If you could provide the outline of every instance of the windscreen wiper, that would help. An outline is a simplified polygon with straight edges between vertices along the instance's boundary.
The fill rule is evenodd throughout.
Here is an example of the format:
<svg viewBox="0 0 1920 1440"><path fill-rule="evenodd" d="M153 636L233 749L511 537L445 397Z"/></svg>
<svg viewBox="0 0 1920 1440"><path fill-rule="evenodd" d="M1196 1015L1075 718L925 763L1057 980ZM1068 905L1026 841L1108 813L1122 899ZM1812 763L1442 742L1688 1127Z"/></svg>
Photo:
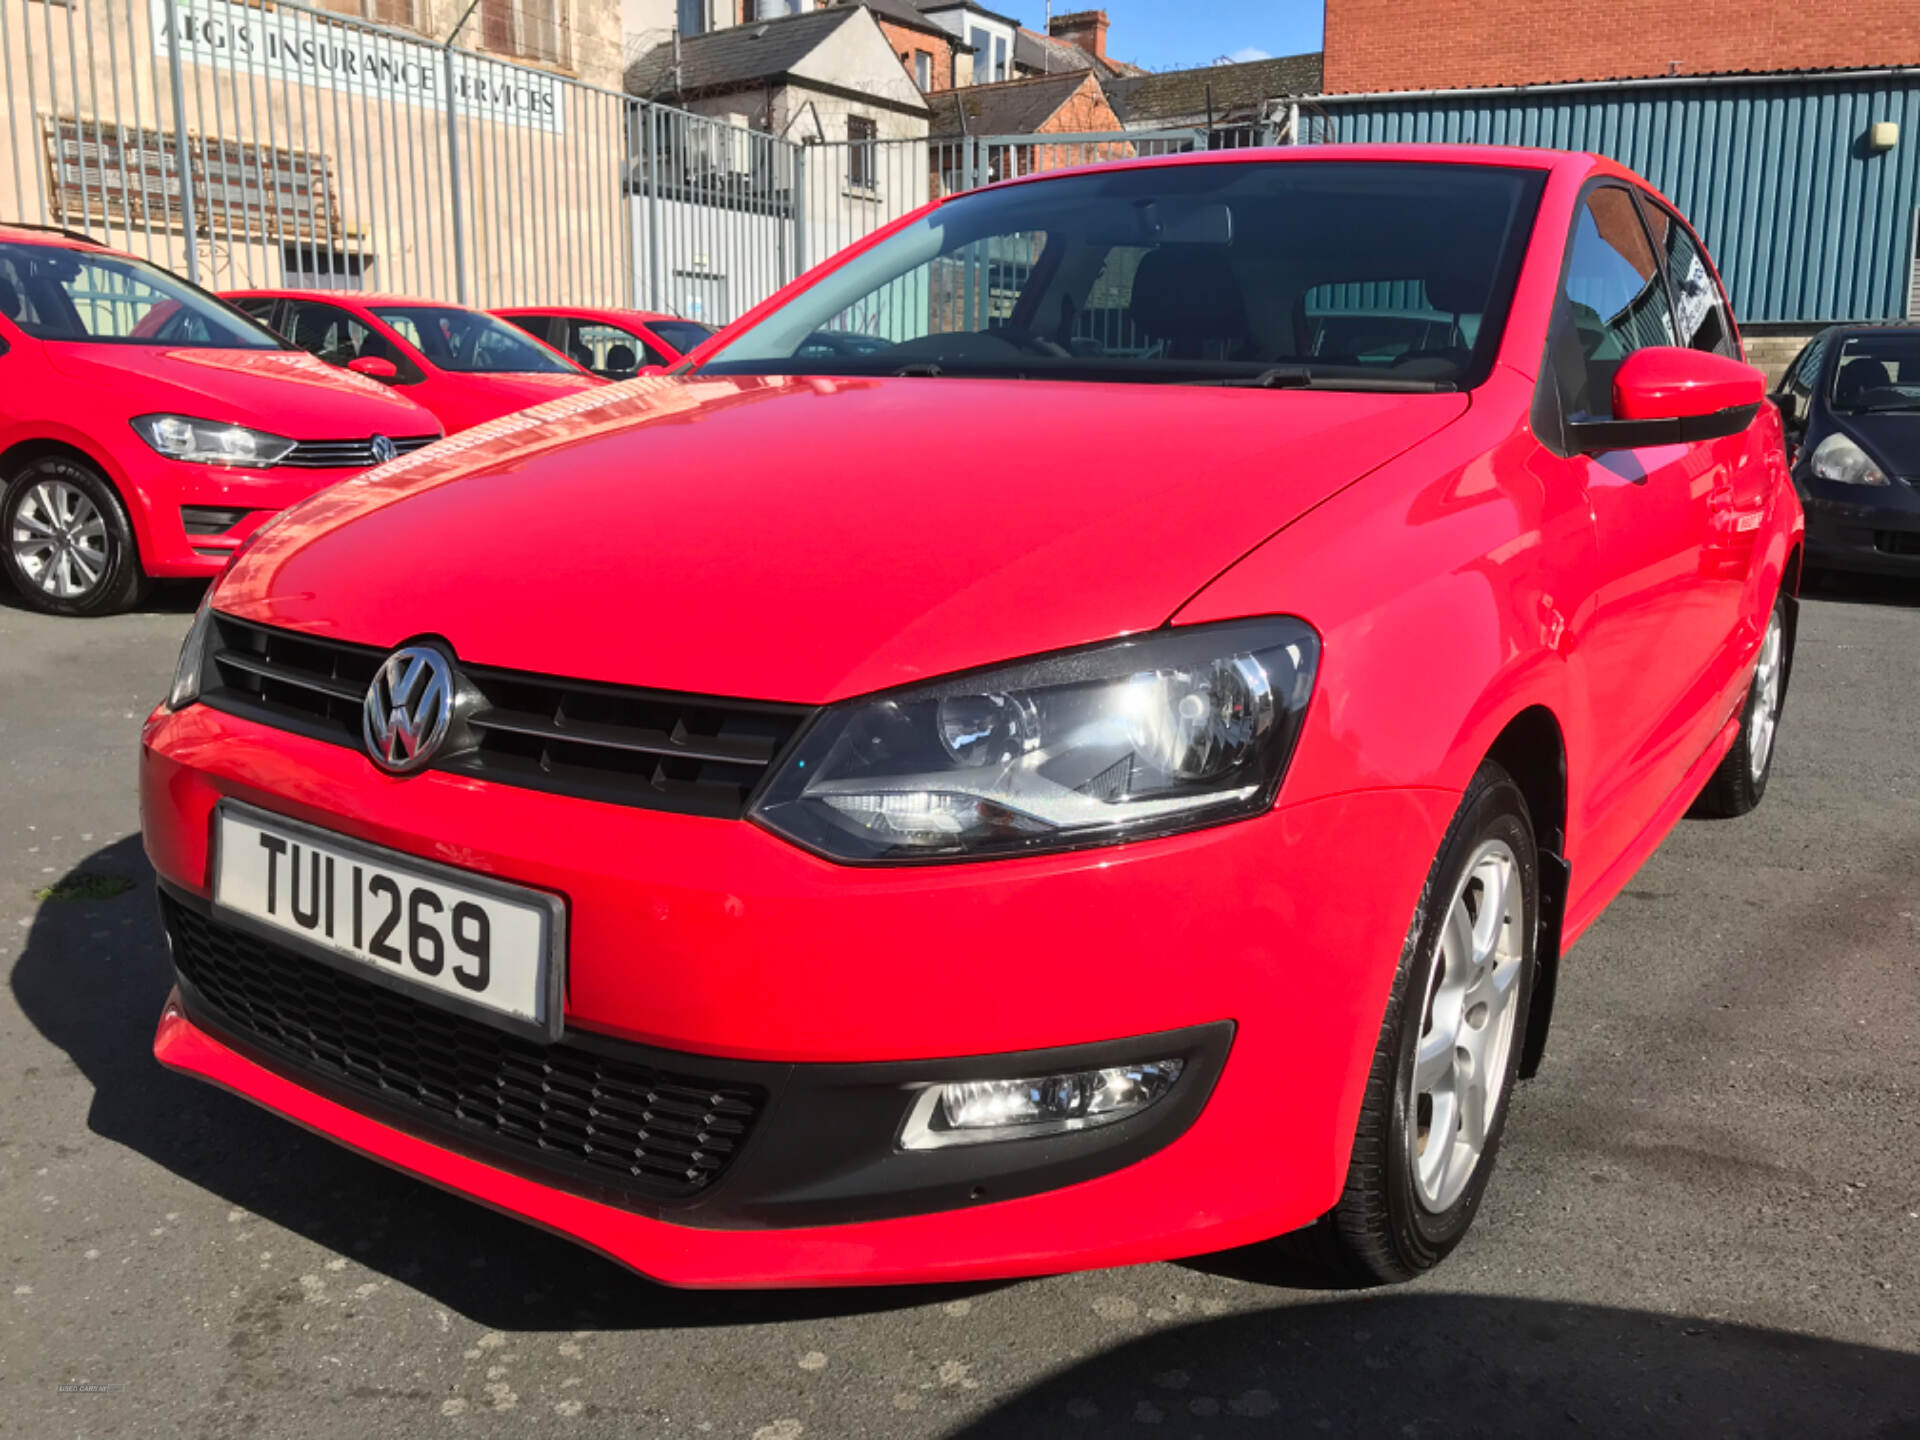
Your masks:
<svg viewBox="0 0 1920 1440"><path fill-rule="evenodd" d="M1197 380L1188 383L1199 386L1288 389L1312 389L1404 393L1432 393L1453 391L1458 388L1454 381L1416 377L1376 375L1357 376L1316 374L1305 365L1274 366L1255 375Z"/></svg>

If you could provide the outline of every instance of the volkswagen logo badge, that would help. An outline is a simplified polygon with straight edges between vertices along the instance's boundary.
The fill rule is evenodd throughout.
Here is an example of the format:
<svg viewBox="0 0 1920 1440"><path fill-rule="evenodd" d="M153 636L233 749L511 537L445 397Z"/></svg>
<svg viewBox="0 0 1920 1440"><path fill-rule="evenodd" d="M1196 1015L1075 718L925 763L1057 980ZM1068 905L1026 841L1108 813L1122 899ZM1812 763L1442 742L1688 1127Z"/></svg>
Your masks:
<svg viewBox="0 0 1920 1440"><path fill-rule="evenodd" d="M392 774L408 774L430 765L447 737L454 717L455 687L451 663L440 650L427 646L407 646L390 654L369 685L363 707L363 735L365 746L375 763Z"/></svg>
<svg viewBox="0 0 1920 1440"><path fill-rule="evenodd" d="M390 438L382 434L376 434L371 437L370 448L373 460L377 464L384 464L394 459L397 453L394 443Z"/></svg>

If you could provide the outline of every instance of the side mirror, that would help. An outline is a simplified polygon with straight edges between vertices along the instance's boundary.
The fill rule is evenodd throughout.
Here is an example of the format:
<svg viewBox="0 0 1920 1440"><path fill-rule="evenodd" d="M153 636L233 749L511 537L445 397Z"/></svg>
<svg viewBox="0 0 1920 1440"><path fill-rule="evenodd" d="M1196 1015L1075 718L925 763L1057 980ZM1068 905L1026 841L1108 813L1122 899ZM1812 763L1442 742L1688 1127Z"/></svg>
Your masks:
<svg viewBox="0 0 1920 1440"><path fill-rule="evenodd" d="M668 367L660 365L646 365L634 372L635 377L660 376L668 374Z"/></svg>
<svg viewBox="0 0 1920 1440"><path fill-rule="evenodd" d="M1567 428L1574 448L1586 452L1692 442L1734 435L1748 428L1766 397L1766 381L1760 370L1716 353L1673 347L1650 347L1633 352L1619 365L1612 384L1614 420L1570 423Z"/></svg>
<svg viewBox="0 0 1920 1440"><path fill-rule="evenodd" d="M392 361L376 356L363 356L349 361L346 368L353 372L384 383L392 383L398 379L399 372L397 367Z"/></svg>

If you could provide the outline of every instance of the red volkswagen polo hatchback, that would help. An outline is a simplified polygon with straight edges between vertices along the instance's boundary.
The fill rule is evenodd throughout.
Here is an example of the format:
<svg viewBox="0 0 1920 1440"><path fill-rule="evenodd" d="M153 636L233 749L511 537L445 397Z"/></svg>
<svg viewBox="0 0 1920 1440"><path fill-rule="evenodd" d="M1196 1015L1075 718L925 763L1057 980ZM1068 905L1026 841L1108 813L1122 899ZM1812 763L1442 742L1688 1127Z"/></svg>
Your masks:
<svg viewBox="0 0 1920 1440"><path fill-rule="evenodd" d="M665 1282L748 1286L1009 1276L1188 1255L1315 1225L1361 1277L1407 1278L1444 1257L1482 1204L1516 1078L1538 1063L1564 954L1683 813L1739 814L1765 791L1790 658L1801 524L1778 427L1693 232L1638 179L1597 157L1518 150L1331 147L1125 163L983 189L914 214L748 316L679 378L646 380L548 405L336 488L262 533L216 587L144 736L143 811L179 977L156 1036L158 1057L408 1171L570 1235ZM811 336L845 327L885 344L801 362Z"/></svg>
<svg viewBox="0 0 1920 1440"><path fill-rule="evenodd" d="M540 403L605 383L553 349L490 314L440 302L336 291L231 291L223 297L326 363L389 385L432 412L450 434Z"/></svg>

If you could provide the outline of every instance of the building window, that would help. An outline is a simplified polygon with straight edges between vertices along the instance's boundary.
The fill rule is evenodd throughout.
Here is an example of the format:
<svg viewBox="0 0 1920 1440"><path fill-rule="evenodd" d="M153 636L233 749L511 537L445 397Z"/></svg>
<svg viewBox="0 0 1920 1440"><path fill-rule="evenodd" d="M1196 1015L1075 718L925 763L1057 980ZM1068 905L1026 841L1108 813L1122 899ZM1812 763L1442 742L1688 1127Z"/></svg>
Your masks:
<svg viewBox="0 0 1920 1440"><path fill-rule="evenodd" d="M318 0L319 7L333 12L365 19L381 24L395 26L416 27L414 0Z"/></svg>
<svg viewBox="0 0 1920 1440"><path fill-rule="evenodd" d="M496 53L536 62L564 66L571 65L570 39L565 10L566 0L480 0L482 46Z"/></svg>
<svg viewBox="0 0 1920 1440"><path fill-rule="evenodd" d="M876 188L876 145L878 130L877 123L869 118L850 116L847 123L848 141L848 184L851 189L869 191Z"/></svg>
<svg viewBox="0 0 1920 1440"><path fill-rule="evenodd" d="M1000 81L1008 79L1008 41L1004 38L995 38L994 43L994 56L992 76L993 80Z"/></svg>
<svg viewBox="0 0 1920 1440"><path fill-rule="evenodd" d="M707 27L706 0L678 0L678 26L681 36L695 36L705 33Z"/></svg>
<svg viewBox="0 0 1920 1440"><path fill-rule="evenodd" d="M916 50L913 56L913 72L918 88L924 92L932 89L932 69L933 57L930 52L923 50Z"/></svg>
<svg viewBox="0 0 1920 1440"><path fill-rule="evenodd" d="M360 254L304 243L283 242L282 249L284 283L291 288L347 290L357 291L366 289L366 273L372 261Z"/></svg>
<svg viewBox="0 0 1920 1440"><path fill-rule="evenodd" d="M974 51L974 66L973 75L974 83L984 83L991 79L991 36L985 29L974 28L969 31L968 40Z"/></svg>

